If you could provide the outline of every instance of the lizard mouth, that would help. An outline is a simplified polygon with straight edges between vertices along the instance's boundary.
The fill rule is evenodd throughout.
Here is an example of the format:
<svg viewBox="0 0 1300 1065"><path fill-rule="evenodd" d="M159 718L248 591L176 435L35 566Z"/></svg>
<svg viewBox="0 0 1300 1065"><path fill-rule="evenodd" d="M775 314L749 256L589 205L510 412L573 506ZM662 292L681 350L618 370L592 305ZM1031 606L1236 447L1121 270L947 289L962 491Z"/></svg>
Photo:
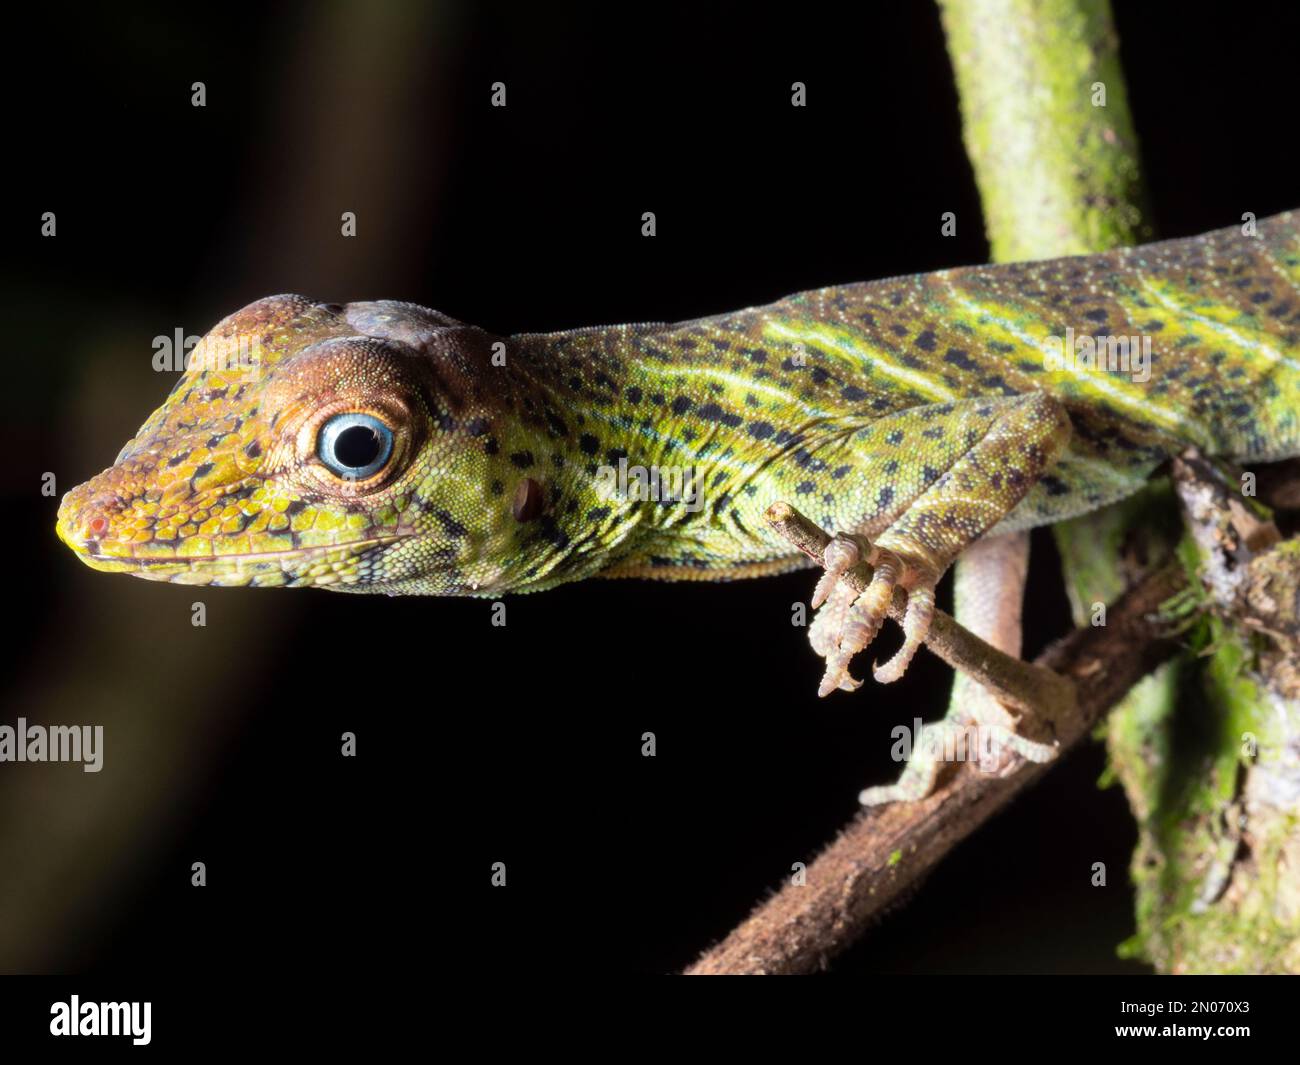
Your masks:
<svg viewBox="0 0 1300 1065"><path fill-rule="evenodd" d="M340 550L362 550L391 543L406 538L404 534L352 541L346 541L336 544L287 549L279 551L235 552L216 554L168 557L127 556L99 555L97 544L92 541L78 552L103 562L118 562L142 566L239 561L248 562L309 558Z"/></svg>
<svg viewBox="0 0 1300 1065"><path fill-rule="evenodd" d="M241 585L267 586L351 584L367 576L366 556L373 550L407 539L411 533L381 536L332 544L271 551L180 556L107 555L99 553L97 541L69 544L82 562L98 571L126 573L147 579L186 584Z"/></svg>

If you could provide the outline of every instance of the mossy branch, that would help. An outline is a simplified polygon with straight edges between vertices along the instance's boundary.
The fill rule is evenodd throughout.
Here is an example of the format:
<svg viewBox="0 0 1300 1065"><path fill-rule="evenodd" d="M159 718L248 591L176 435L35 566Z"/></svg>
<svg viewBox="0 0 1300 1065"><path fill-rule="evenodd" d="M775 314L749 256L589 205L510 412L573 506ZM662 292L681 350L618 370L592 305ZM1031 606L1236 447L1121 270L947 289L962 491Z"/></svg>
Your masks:
<svg viewBox="0 0 1300 1065"><path fill-rule="evenodd" d="M957 763L950 778L924 799L865 810L808 867L803 884L788 884L686 971L687 975L811 973L824 966L828 959L854 941L886 908L899 899L953 848L1046 770L1046 764L1020 761L1002 774L983 772L974 761ZM977 670L981 682L998 688L1009 697L1035 702L1063 751L1084 738L1112 705L1175 649L1173 640L1159 619L1160 608L1187 584L1183 568L1172 564L1142 582L1110 610L1105 627L1081 627L1030 664L1007 658L962 628L950 616L937 614L928 646L956 668ZM772 507L773 524L798 548L818 560L829 536L787 504ZM870 575L858 572L850 580L862 581Z"/></svg>

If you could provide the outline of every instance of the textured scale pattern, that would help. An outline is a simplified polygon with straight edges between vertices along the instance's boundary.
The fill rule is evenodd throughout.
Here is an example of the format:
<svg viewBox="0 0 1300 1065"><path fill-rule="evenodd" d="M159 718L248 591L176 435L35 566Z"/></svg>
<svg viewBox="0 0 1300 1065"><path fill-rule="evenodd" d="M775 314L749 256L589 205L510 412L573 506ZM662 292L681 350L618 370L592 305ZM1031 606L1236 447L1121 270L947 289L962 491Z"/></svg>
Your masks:
<svg viewBox="0 0 1300 1065"><path fill-rule="evenodd" d="M226 318L202 339L177 387L104 472L65 495L56 526L62 539L92 568L191 584L317 586L357 592L499 595L597 575L721 579L773 572L801 564L761 518L769 504L785 498L831 531L860 534L896 558L903 587L931 585L964 547L984 534L1058 521L1130 494L1170 455L1188 444L1239 460L1271 460L1300 453L1300 225L1292 212L1258 223L1258 237L1236 229L1100 255L1005 266L978 266L807 292L766 306L675 325L633 325L501 338L414 305L386 301L325 306L295 295L265 298ZM394 431L393 456L377 475L353 483L330 473L315 452L321 424L344 410L371 413ZM1077 335L1150 337L1150 376L1047 369L1043 344L1070 329ZM621 498L602 489L602 467L630 466L693 470L701 504ZM525 477L540 487L541 507L529 521L516 518L511 502Z"/></svg>

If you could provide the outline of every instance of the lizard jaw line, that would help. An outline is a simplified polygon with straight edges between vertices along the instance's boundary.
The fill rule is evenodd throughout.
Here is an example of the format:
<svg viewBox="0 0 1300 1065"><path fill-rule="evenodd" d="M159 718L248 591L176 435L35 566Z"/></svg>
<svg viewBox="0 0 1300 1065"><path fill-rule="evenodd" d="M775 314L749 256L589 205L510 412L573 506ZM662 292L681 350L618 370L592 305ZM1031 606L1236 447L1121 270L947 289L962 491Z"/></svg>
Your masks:
<svg viewBox="0 0 1300 1065"><path fill-rule="evenodd" d="M106 555L84 550L76 550L78 557L92 567L118 571L145 570L157 567L191 567L195 564L229 564L236 567L264 563L311 559L347 549L352 554L404 540L415 534L403 534L279 551L166 557L124 556Z"/></svg>

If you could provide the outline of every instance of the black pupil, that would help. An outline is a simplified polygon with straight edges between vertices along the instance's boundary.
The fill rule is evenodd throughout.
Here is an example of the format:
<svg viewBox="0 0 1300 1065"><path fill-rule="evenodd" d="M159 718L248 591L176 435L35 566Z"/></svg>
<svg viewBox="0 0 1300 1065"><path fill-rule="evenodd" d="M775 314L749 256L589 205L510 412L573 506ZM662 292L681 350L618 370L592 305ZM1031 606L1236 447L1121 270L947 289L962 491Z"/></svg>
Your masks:
<svg viewBox="0 0 1300 1065"><path fill-rule="evenodd" d="M371 464L380 454L382 445L377 432L365 426L355 425L343 430L334 440L334 456L337 463L342 466L352 468L362 468Z"/></svg>

